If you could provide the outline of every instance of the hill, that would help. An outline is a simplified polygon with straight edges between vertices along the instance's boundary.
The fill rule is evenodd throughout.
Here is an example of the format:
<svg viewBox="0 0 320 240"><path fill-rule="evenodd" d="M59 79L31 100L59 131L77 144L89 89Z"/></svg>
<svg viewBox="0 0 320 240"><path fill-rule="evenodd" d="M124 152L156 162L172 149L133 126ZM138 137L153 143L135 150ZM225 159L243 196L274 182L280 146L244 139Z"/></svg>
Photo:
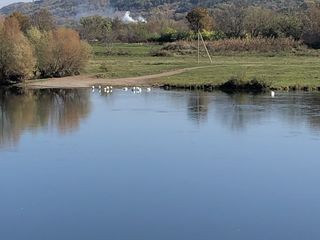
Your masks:
<svg viewBox="0 0 320 240"><path fill-rule="evenodd" d="M150 15L151 10L155 8L160 8L168 10L175 13L185 13L196 6L201 6L211 8L217 7L222 4L239 3L239 0L40 0L30 3L18 3L7 6L0 9L0 14L9 14L15 11L19 11L27 14L31 14L41 8L46 8L52 12L60 21L72 20L76 20L83 16L93 15L97 14L107 16L112 16L119 11L130 11L134 14L140 14L146 17ZM274 9L286 9L297 8L303 5L306 1L302 0L242 0L241 3L248 5L259 5Z"/></svg>

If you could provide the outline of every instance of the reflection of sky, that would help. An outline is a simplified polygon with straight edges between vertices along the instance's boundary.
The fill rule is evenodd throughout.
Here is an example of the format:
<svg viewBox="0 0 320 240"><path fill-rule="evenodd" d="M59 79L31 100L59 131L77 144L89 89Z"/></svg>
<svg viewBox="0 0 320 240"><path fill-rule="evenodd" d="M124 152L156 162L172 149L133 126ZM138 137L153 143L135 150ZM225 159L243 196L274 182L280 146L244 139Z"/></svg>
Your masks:
<svg viewBox="0 0 320 240"><path fill-rule="evenodd" d="M0 8L13 3L22 2L30 2L30 0L1 0L0 3Z"/></svg>

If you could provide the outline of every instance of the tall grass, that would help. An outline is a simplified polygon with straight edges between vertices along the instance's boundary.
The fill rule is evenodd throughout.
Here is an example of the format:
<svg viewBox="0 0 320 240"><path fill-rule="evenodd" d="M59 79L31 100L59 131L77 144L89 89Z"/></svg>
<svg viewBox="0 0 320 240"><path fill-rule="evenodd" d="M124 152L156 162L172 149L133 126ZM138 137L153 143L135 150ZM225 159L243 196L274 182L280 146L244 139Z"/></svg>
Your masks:
<svg viewBox="0 0 320 240"><path fill-rule="evenodd" d="M210 51L213 52L257 52L261 53L266 52L286 52L291 51L294 49L300 48L302 45L301 43L290 38L248 38L244 39L227 39L208 42L207 46Z"/></svg>
<svg viewBox="0 0 320 240"><path fill-rule="evenodd" d="M292 52L296 52L299 50L304 50L303 44L290 38L250 38L242 39L226 39L211 41L206 42L208 49L211 54L217 54L240 53L246 53L244 52L253 53L269 53ZM197 42L179 41L180 42L169 43L163 46L162 50L169 51L179 54L183 55L187 54L191 54L197 51Z"/></svg>

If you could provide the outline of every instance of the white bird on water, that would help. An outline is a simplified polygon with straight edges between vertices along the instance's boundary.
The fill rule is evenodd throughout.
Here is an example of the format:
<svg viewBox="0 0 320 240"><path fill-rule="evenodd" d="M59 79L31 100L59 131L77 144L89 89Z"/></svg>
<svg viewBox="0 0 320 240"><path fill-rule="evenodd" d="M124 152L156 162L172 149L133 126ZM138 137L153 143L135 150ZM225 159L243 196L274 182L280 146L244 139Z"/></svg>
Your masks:
<svg viewBox="0 0 320 240"><path fill-rule="evenodd" d="M273 99L276 95L275 91L271 91L271 96Z"/></svg>
<svg viewBox="0 0 320 240"><path fill-rule="evenodd" d="M147 92L151 92L151 88L147 88Z"/></svg>
<svg viewBox="0 0 320 240"><path fill-rule="evenodd" d="M128 91L128 89L129 88L125 87L124 86L123 91Z"/></svg>
<svg viewBox="0 0 320 240"><path fill-rule="evenodd" d="M142 91L143 90L139 87L133 87L132 89L133 93L141 93Z"/></svg>

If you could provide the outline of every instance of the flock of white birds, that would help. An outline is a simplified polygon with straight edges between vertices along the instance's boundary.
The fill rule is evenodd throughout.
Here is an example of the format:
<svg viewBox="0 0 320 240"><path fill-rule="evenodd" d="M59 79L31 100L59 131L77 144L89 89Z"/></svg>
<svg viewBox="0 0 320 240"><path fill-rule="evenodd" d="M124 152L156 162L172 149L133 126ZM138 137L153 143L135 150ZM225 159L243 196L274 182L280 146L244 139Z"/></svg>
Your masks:
<svg viewBox="0 0 320 240"><path fill-rule="evenodd" d="M102 87L100 84L97 88L99 93L103 93L102 92L109 94L107 93L111 93L113 92L113 88L112 86L108 86ZM132 87L131 89L133 93L137 93L138 94L143 92L143 89L140 87ZM149 87L145 89L146 92L150 92L153 90ZM94 86L90 87L92 88L92 92L94 93L96 89L96 87ZM121 90L125 91L129 91L129 88L127 87L125 87Z"/></svg>

